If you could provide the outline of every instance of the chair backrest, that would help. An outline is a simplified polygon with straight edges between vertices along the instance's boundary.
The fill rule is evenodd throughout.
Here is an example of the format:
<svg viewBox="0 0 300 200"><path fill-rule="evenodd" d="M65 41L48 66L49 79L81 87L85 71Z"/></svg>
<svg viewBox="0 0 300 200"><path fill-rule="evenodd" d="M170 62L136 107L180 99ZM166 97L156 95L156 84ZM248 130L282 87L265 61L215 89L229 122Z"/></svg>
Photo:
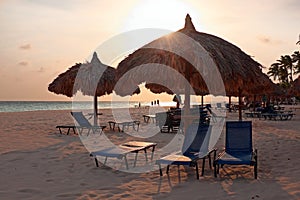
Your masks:
<svg viewBox="0 0 300 200"><path fill-rule="evenodd" d="M188 128L185 136L184 141L182 148L182 153L187 156L189 153L194 152L192 153L198 152L196 153L201 152L206 153L208 152L208 148L211 131L211 126L210 126L206 124L202 124L194 123L196 124L191 124Z"/></svg>
<svg viewBox="0 0 300 200"><path fill-rule="evenodd" d="M168 124L170 120L168 116L168 113L166 112L160 112L155 114L156 116L156 124L159 126L163 126Z"/></svg>
<svg viewBox="0 0 300 200"><path fill-rule="evenodd" d="M71 114L79 125L79 126L84 127L91 127L92 125L90 123L85 117L82 112L71 112Z"/></svg>
<svg viewBox="0 0 300 200"><path fill-rule="evenodd" d="M226 122L226 134L225 147L225 151L232 154L237 153L245 153L247 154L252 152L252 122L250 121L230 121Z"/></svg>

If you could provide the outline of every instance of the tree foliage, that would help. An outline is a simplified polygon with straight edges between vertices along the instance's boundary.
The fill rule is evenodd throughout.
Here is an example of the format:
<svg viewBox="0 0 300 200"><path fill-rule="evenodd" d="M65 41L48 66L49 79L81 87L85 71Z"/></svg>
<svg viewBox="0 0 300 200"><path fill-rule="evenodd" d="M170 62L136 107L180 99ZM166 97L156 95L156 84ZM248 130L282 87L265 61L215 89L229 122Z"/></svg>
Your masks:
<svg viewBox="0 0 300 200"><path fill-rule="evenodd" d="M291 56L289 55L281 56L276 62L272 64L267 73L271 78L272 76L275 81L278 80L280 85L284 88L289 88L291 84L293 81L293 75L300 73L300 55L299 51L295 51Z"/></svg>

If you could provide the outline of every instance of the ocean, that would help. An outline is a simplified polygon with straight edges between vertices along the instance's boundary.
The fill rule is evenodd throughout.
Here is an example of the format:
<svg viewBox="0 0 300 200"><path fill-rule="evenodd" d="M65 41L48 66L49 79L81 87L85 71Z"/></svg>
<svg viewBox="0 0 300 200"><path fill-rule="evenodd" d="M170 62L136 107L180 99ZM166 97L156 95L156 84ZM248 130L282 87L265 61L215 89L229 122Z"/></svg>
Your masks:
<svg viewBox="0 0 300 200"><path fill-rule="evenodd" d="M0 101L0 112L23 112L27 111L50 110L63 110L82 109L84 110L93 109L93 102L91 101L74 102L70 101ZM98 103L98 107L99 109L110 108L131 108L139 106L139 102L114 101L99 101ZM174 106L177 104L174 102L161 102L160 105L163 106ZM149 102L140 102L141 106L149 106L152 104Z"/></svg>
<svg viewBox="0 0 300 200"><path fill-rule="evenodd" d="M68 110L77 109L86 110L93 109L93 101L73 101L75 102L69 101L0 101L0 112L23 112L27 111L50 110ZM157 104L151 105L151 102L141 102L129 101L131 102L123 101L98 101L98 109L117 108L131 108L138 107L140 102L141 107L148 106L157 106ZM160 106L167 107L175 107L177 103L173 102L164 102L160 101ZM217 98L217 101L207 102L213 106L215 106L216 102L222 102L223 107L225 106L225 102ZM200 105L200 102L191 102L191 106L196 105Z"/></svg>

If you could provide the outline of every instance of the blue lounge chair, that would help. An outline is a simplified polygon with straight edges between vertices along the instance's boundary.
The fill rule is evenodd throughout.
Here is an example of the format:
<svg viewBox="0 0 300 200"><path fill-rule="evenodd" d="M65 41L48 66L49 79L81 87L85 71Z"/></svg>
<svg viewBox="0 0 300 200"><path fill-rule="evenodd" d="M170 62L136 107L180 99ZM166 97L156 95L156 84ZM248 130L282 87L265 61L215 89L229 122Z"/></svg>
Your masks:
<svg viewBox="0 0 300 200"><path fill-rule="evenodd" d="M253 150L252 143L252 121L231 121L226 123L226 131L225 150L221 153L219 155L215 161L214 159L214 173L216 178L219 171L219 164L222 168L225 165L247 165L254 166L254 174L255 180L257 177L257 149Z"/></svg>
<svg viewBox="0 0 300 200"><path fill-rule="evenodd" d="M216 150L209 151L208 147L211 131L211 126L204 124L193 124L188 127L185 137L181 152L174 153L163 157L155 162L159 165L160 175L161 176L163 175L161 165L166 163L167 169L166 173L168 174L170 165L177 165L178 167L181 165L185 165L196 168L196 176L198 180L199 178L198 167L198 163L197 163L199 159L203 159L202 168L202 177L204 173L205 159L209 157L209 163L211 168L211 153L214 152L214 156L216 156Z"/></svg>
<svg viewBox="0 0 300 200"><path fill-rule="evenodd" d="M83 114L82 112L71 112L71 114L78 124L80 126L76 126L80 135L81 135L84 129L86 129L88 130L87 134L88 136L91 130L94 134L95 133L99 132L101 134L104 128L106 128L106 126L94 126L90 124L90 123Z"/></svg>

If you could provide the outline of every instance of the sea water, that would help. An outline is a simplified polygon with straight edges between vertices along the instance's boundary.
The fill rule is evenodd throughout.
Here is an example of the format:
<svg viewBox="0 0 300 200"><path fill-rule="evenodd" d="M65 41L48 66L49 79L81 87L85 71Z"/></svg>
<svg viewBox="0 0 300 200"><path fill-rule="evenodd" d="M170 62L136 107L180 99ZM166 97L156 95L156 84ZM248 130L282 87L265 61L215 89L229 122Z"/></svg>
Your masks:
<svg viewBox="0 0 300 200"><path fill-rule="evenodd" d="M49 110L64 110L81 109L86 110L91 109L92 111L94 103L91 101L81 101L83 102L78 101L74 102L70 101L0 101L0 112L22 112L26 111ZM137 102L129 101L131 102L121 101L98 101L98 108L100 109L115 108L131 108L140 106L143 107L148 106L152 106L150 102ZM162 102L161 101L160 106L174 106L177 104L174 102ZM152 105L155 106L159 106L157 105Z"/></svg>
<svg viewBox="0 0 300 200"><path fill-rule="evenodd" d="M27 111L48 110L63 110L82 109L93 109L93 102L87 101L82 102L62 101L0 101L0 112L22 112ZM98 107L99 109L104 108L109 108L113 107L120 108L129 107L133 107L138 103L136 102L119 102L101 101L103 102L98 102Z"/></svg>
<svg viewBox="0 0 300 200"><path fill-rule="evenodd" d="M50 110L74 110L72 109L92 110L94 105L93 101L0 101L0 112L22 112L27 111ZM176 107L176 102L159 102L159 105L149 102L123 101L98 101L98 109L125 108L132 108L140 106L142 107L149 106ZM201 104L198 102L192 102L190 106L199 105ZM215 102L207 102L213 106L214 106ZM223 102L223 107L225 107L225 102Z"/></svg>

